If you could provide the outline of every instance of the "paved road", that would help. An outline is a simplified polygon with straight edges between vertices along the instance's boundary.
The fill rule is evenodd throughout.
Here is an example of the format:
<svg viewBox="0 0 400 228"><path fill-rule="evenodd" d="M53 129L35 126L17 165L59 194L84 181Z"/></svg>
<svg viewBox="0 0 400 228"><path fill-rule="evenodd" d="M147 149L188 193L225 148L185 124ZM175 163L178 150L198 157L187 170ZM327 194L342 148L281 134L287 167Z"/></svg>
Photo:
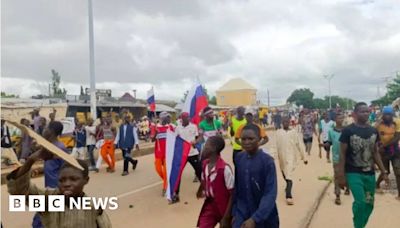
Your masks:
<svg viewBox="0 0 400 228"><path fill-rule="evenodd" d="M115 196L119 196L119 209L115 211L107 211L112 221L114 227L146 227L150 228L155 227L164 227L168 228L185 227L195 227L200 209L202 204L202 200L196 200L195 194L199 183L192 183L194 173L190 165L187 166L182 177L181 194L181 203L173 205L168 205L166 199L161 196L161 182L154 170L153 159L153 155L139 157L139 164L137 170L125 177L121 177L122 162L117 162L117 172L111 174L105 173L104 168L99 174L91 173L91 180L85 190L88 195L100 197ZM322 191L328 182L318 180L318 176L331 175L332 171L331 164L327 164L325 160L322 160L317 157L317 150L314 144L313 154L309 159L310 162L308 166L301 164L297 168L294 180L294 188L293 192L295 199L295 206L286 206L284 199L284 182L278 170L278 198L277 200L281 223L281 227L301 227L305 223L310 211L315 204ZM1 190L2 194L1 198L2 202L2 219L4 227L22 228L29 227L33 213L23 212L8 212L8 194L6 191L6 186L3 185ZM274 144L274 132L268 132L272 141L266 147L273 155L275 151ZM231 163L231 147L228 145L223 154L225 160ZM37 178L33 180L35 184L43 185L43 178Z"/></svg>

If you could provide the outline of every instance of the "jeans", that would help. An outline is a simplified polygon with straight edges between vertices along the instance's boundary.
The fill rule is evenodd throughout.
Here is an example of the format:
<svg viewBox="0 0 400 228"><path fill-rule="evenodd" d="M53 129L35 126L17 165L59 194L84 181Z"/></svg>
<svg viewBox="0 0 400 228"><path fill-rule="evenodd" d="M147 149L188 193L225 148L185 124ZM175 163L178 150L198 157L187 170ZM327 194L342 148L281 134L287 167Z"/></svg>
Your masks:
<svg viewBox="0 0 400 228"><path fill-rule="evenodd" d="M359 173L346 173L347 182L354 198L354 200L352 208L353 212L353 223L355 228L363 228L365 227L372 212L374 207L375 183L376 185L375 175L370 175Z"/></svg>
<svg viewBox="0 0 400 228"><path fill-rule="evenodd" d="M93 151L94 153L95 145L88 145L87 148L88 153L89 157L90 164L93 168L94 167L96 166L96 162L95 161Z"/></svg>

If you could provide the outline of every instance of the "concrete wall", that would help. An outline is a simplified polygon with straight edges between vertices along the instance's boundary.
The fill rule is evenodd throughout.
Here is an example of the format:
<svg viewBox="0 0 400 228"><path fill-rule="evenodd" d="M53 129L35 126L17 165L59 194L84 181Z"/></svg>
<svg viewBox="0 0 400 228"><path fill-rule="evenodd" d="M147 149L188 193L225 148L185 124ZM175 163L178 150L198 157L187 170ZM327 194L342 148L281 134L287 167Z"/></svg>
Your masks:
<svg viewBox="0 0 400 228"><path fill-rule="evenodd" d="M248 106L252 105L256 105L256 90L237 90L233 91L218 91L216 92L217 104L219 106L228 106L232 107L241 105Z"/></svg>

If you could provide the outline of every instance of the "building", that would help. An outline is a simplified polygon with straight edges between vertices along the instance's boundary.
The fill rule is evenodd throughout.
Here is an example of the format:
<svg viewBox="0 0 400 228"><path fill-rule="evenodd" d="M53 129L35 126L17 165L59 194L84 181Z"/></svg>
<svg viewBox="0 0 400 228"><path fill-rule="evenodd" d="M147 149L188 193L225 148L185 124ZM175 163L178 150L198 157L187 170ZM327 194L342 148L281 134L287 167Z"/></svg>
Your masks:
<svg viewBox="0 0 400 228"><path fill-rule="evenodd" d="M221 88L216 91L217 105L227 107L225 106L231 107L235 107L240 105L247 106L252 106L257 105L257 89L247 82L240 78L234 78L224 84Z"/></svg>

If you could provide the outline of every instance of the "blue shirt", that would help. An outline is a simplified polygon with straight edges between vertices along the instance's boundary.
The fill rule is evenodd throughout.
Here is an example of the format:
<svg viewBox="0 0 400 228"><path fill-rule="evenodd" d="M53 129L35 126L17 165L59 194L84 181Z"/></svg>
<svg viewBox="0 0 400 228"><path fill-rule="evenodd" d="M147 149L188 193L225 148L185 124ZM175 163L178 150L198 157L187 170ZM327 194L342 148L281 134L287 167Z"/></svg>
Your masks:
<svg viewBox="0 0 400 228"><path fill-rule="evenodd" d="M86 145L86 131L84 129L80 129L73 132L74 137L75 135L76 147L78 148L85 147Z"/></svg>
<svg viewBox="0 0 400 228"><path fill-rule="evenodd" d="M59 158L54 158L56 159L46 160L44 163L44 173L45 187L48 188L57 188L58 186L58 178L60 169L64 162L63 160ZM66 148L62 142L56 141L58 142L52 143L56 146L67 153L67 149Z"/></svg>
<svg viewBox="0 0 400 228"><path fill-rule="evenodd" d="M233 227L240 227L244 221L250 218L254 220L259 228L264 227L275 228L279 228L279 218L276 204L277 192L277 180L275 164L273 158L261 150L260 150L254 155L250 156L247 152L239 153L235 159L235 187L233 197L233 206L232 213L235 218Z"/></svg>

